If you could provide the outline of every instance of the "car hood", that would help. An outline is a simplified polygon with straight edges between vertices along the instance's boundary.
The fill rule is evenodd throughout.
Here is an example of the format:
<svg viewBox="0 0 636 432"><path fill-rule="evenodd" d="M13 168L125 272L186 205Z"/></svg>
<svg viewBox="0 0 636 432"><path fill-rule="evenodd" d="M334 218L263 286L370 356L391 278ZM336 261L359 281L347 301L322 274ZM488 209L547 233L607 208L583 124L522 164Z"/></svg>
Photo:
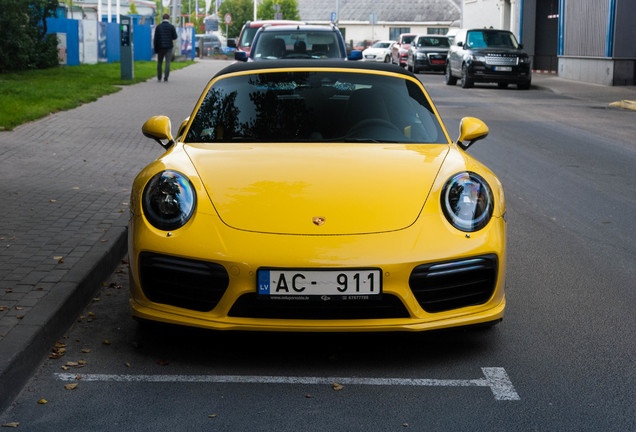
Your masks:
<svg viewBox="0 0 636 432"><path fill-rule="evenodd" d="M231 228L264 233L308 235L334 235L376 233L404 229L416 221L449 148L448 144L320 144L189 144L184 147L194 165L209 197L221 220Z"/></svg>
<svg viewBox="0 0 636 432"><path fill-rule="evenodd" d="M363 51L364 56L365 55L368 54L383 54L389 52L389 49L387 48L369 48Z"/></svg>

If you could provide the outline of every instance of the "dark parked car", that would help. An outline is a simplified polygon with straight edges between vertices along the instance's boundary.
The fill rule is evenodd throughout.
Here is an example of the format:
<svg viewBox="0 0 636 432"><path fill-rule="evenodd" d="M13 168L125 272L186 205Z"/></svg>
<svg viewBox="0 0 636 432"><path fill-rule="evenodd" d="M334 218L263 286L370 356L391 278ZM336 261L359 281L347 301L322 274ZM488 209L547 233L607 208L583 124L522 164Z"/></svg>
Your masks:
<svg viewBox="0 0 636 432"><path fill-rule="evenodd" d="M412 72L417 73L422 70L429 70L444 71L449 47L449 42L447 37L438 35L426 35L424 36L417 36L413 41L408 51L406 65L408 70Z"/></svg>
<svg viewBox="0 0 636 432"><path fill-rule="evenodd" d="M254 38L249 56L242 52L236 51L235 59L241 61L252 61L286 59L344 59L356 60L361 59L362 55L360 51L354 50L347 56L344 40L338 28L334 26L306 25L286 26L264 26L260 28Z"/></svg>
<svg viewBox="0 0 636 432"><path fill-rule="evenodd" d="M446 68L445 77L446 84L454 86L459 78L463 88L472 88L475 82L496 82L500 88L504 88L513 82L520 89L529 89L531 84L531 64L529 56L522 50L523 46L518 43L514 35L510 32L505 30L483 29L463 30L457 32L449 51Z"/></svg>
<svg viewBox="0 0 636 432"><path fill-rule="evenodd" d="M218 36L211 34L200 34L195 36L195 50L197 57L207 56L221 52L222 46L221 42Z"/></svg>

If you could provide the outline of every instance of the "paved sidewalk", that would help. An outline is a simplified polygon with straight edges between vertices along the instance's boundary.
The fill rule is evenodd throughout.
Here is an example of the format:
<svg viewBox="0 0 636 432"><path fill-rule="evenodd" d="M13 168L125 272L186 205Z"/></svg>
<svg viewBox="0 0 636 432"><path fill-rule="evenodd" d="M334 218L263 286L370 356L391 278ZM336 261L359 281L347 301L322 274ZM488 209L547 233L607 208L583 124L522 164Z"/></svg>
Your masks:
<svg viewBox="0 0 636 432"><path fill-rule="evenodd" d="M39 364L126 253L126 226L129 218L128 201L132 181L141 168L164 152L158 144L142 135L141 126L150 116L164 114L170 116L174 129L189 115L204 86L215 73L231 62L223 61L202 61L184 69L172 72L168 83L159 83L154 79L136 85L123 87L121 91L72 110L51 115L43 119L23 125L10 132L0 132L0 184L2 188L0 231L0 411L10 403Z"/></svg>
<svg viewBox="0 0 636 432"><path fill-rule="evenodd" d="M164 114L170 117L175 128L190 112L203 87L212 75L230 62L205 60L182 70L172 72L169 83L159 83L154 79L137 85L125 87L118 93L103 97L95 102L21 126L10 132L0 132L0 179L3 218L0 222L0 411L7 407L70 324L125 255L129 192L135 175L143 166L163 153L161 146L141 135L141 124L153 115ZM564 80L552 75L535 74L532 85L563 95L604 105L623 99L636 100L636 87L607 87Z"/></svg>

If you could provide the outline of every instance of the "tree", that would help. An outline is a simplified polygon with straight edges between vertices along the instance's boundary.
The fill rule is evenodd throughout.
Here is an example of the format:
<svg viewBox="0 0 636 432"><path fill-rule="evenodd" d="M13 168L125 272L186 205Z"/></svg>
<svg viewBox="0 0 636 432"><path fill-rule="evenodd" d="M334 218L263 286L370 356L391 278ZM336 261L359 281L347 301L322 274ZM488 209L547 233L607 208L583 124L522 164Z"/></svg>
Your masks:
<svg viewBox="0 0 636 432"><path fill-rule="evenodd" d="M280 11L284 20L300 20L298 9L298 5L296 0L265 0L258 6L257 13L259 19L268 20L275 19L275 14L274 5L280 5Z"/></svg>
<svg viewBox="0 0 636 432"><path fill-rule="evenodd" d="M54 35L47 35L47 26L46 19L54 15L58 5L58 0L32 0L28 1L0 0L0 53L0 73L12 70L20 70L52 67L58 65L57 40Z"/></svg>
<svg viewBox="0 0 636 432"><path fill-rule="evenodd" d="M219 17L219 26L222 32L229 38L237 38L245 22L253 19L253 0L226 0L221 3L218 11ZM226 26L223 20L226 13L229 13L232 17L232 23L228 26L227 35L225 30Z"/></svg>
<svg viewBox="0 0 636 432"><path fill-rule="evenodd" d="M138 10L135 3L134 2L130 2L129 10L129 14L133 15L137 15L138 14Z"/></svg>

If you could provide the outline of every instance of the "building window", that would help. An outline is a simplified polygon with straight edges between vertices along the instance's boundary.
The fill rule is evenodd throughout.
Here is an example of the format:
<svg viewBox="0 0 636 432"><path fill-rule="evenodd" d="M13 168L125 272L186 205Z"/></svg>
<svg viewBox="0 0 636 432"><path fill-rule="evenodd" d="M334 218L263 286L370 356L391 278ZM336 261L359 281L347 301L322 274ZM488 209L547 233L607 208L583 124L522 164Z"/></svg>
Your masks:
<svg viewBox="0 0 636 432"><path fill-rule="evenodd" d="M446 35L448 31L448 28L429 27L428 29L427 27L427 34L436 35Z"/></svg>
<svg viewBox="0 0 636 432"><path fill-rule="evenodd" d="M408 27L405 27L401 28L390 28L389 31L389 39L392 40L397 40L399 39L399 35L405 33L410 33L410 28Z"/></svg>

